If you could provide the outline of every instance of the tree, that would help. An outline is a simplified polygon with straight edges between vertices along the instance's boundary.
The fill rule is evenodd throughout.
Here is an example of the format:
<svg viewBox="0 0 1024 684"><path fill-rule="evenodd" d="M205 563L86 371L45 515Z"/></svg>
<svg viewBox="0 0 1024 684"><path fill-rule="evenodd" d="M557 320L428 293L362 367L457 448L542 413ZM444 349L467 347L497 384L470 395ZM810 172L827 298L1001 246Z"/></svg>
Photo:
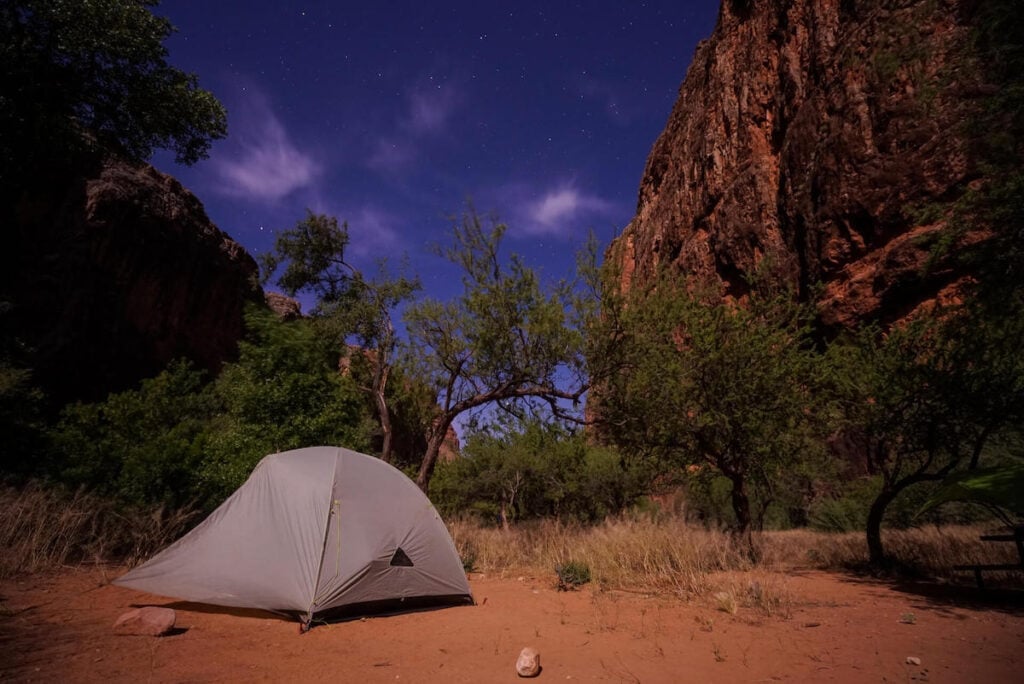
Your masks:
<svg viewBox="0 0 1024 684"><path fill-rule="evenodd" d="M829 349L841 404L844 436L860 453L869 472L881 476L881 486L868 511L866 531L870 565L883 569L889 564L880 532L888 506L909 487L927 482L938 482L959 471L977 468L991 457L993 441L1002 431L1019 425L1024 416L1024 362L1018 352L1024 342L1024 317L1010 299L1002 316L972 300L954 309L923 312L883 334L872 325L861 330L852 343L835 342Z"/></svg>
<svg viewBox="0 0 1024 684"><path fill-rule="evenodd" d="M179 162L190 164L206 156L211 142L226 135L226 111L211 93L198 87L197 78L168 65L163 41L175 30L166 19L152 15L156 0L4 0L0 5L0 179L5 184L16 183L57 161L76 157L76 152L97 149L146 160L155 148L173 149Z"/></svg>
<svg viewBox="0 0 1024 684"><path fill-rule="evenodd" d="M646 474L626 463L614 449L591 444L587 435L569 430L564 424L529 417L525 421L505 416L470 434L459 458L439 465L430 487L431 498L440 509L452 514L476 513L489 522L498 521L506 530L512 522L545 516L591 523L622 510L648 492Z"/></svg>
<svg viewBox="0 0 1024 684"><path fill-rule="evenodd" d="M321 331L349 356L349 368L354 371L364 365L369 365L368 382L361 387L373 399L382 431L381 459L392 462L393 436L392 404L389 400L388 386L397 340L390 312L410 298L420 288L419 281L402 276L391 277L382 262L376 279L369 280L346 260L345 255L349 242L347 224L339 224L336 218L309 212L294 228L277 234L273 252L260 256L265 282L284 263L285 267L276 282L291 297L305 291L316 296L316 304L311 312ZM347 340L354 337L358 346L354 352L346 347Z"/></svg>
<svg viewBox="0 0 1024 684"><path fill-rule="evenodd" d="M212 388L221 408L207 429L206 454L199 474L210 503L217 503L243 483L259 460L267 454L319 444L339 444L361 452L367 448L369 428L372 418L352 380L337 372L337 349L307 320L281 321L271 312L251 307L246 314L247 339L239 343L239 360L225 366Z"/></svg>
<svg viewBox="0 0 1024 684"><path fill-rule="evenodd" d="M756 283L745 302L721 301L715 294L696 291L666 276L646 292L634 292L622 299L607 298L606 319L614 328L606 336L620 338L618 369L601 388L597 410L604 435L624 451L635 451L675 468L709 468L729 479L737 535L748 535L752 525L751 488L757 489L764 508L772 500L772 490L803 462L821 454L827 407L818 405L812 392L818 383L818 358L810 333L811 309L795 302L791 292L774 292Z"/></svg>
<svg viewBox="0 0 1024 684"><path fill-rule="evenodd" d="M452 422L462 414L487 405L514 412L529 407L544 407L554 415L578 417L579 402L589 386L583 356L585 322L577 313L593 310L590 293L579 288L580 282L561 282L546 292L536 272L514 254L505 262L498 253L506 227L492 218L487 229L482 218L471 209L453 223L454 244L440 253L462 270L463 293L452 301L421 300L407 310L405 319L409 342L407 357L410 368L435 388L440 407L427 429L427 447L415 481L426 492L443 442ZM572 385L564 390L559 382L563 381Z"/></svg>

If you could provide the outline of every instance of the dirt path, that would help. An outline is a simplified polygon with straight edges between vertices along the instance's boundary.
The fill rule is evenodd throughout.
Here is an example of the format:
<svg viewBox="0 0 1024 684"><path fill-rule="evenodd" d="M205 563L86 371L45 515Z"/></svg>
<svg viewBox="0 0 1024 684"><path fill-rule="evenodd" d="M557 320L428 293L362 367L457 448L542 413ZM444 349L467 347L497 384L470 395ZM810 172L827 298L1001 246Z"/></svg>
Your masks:
<svg viewBox="0 0 1024 684"><path fill-rule="evenodd" d="M160 598L106 584L107 577L101 570L70 570L52 577L0 582L0 680L60 682L223 682L246 681L440 682L515 682L515 658L525 645L540 650L543 669L538 681L669 682L1018 682L1024 672L1024 608L1019 601L994 600L985 606L969 599L976 593L960 591L959 598L843 576L813 572L771 576L772 591L785 598L772 615L741 606L734 615L716 608L714 598L697 604L618 592L557 592L547 580L474 577L470 583L478 605L319 626L300 637L295 623L257 612L229 612ZM170 605L178 610L178 634L161 638L113 636L110 626L119 615L135 604ZM907 664L908 656L920 659L920 665Z"/></svg>

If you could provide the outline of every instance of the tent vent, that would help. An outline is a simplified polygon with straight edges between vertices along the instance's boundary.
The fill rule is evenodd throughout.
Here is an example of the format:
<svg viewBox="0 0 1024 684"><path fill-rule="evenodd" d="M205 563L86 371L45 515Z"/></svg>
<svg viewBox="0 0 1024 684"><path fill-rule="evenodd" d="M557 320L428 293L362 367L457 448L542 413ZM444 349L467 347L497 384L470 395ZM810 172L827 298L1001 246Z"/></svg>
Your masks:
<svg viewBox="0 0 1024 684"><path fill-rule="evenodd" d="M390 561L390 566L409 567L413 567L413 563L406 553L399 547L395 552Z"/></svg>

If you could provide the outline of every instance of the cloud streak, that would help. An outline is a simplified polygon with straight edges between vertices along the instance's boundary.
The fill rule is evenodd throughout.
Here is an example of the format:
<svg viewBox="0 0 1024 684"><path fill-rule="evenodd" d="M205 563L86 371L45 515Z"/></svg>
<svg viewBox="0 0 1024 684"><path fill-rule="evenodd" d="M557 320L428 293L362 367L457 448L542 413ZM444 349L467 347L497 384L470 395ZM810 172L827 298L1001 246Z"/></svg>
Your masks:
<svg viewBox="0 0 1024 684"><path fill-rule="evenodd" d="M545 235L566 237L574 231L583 220L591 220L607 213L613 208L611 203L595 195L584 192L571 183L563 183L533 194L522 204L524 208L517 231L527 235Z"/></svg>
<svg viewBox="0 0 1024 684"><path fill-rule="evenodd" d="M213 168L219 179L219 188L224 194L257 200L273 202L315 182L321 172L320 166L311 155L301 150L294 142L263 96L257 94L252 96L241 116L241 132L236 139L235 144L225 156L211 159Z"/></svg>
<svg viewBox="0 0 1024 684"><path fill-rule="evenodd" d="M533 204L530 210L531 218L537 223L546 227L551 227L563 222L572 220L581 213L603 209L605 204L601 199L583 194L574 188L568 187L563 187L548 192Z"/></svg>
<svg viewBox="0 0 1024 684"><path fill-rule="evenodd" d="M393 174L412 168L420 158L423 147L444 136L450 128L451 122L463 102L463 92L452 83L441 83L430 77L410 89L406 97L403 110L396 116L390 130L376 138L366 164L378 172Z"/></svg>
<svg viewBox="0 0 1024 684"><path fill-rule="evenodd" d="M404 126L413 133L424 134L437 134L443 132L449 120L460 104L461 97L459 92L451 85L436 86L414 90L409 96L408 111Z"/></svg>

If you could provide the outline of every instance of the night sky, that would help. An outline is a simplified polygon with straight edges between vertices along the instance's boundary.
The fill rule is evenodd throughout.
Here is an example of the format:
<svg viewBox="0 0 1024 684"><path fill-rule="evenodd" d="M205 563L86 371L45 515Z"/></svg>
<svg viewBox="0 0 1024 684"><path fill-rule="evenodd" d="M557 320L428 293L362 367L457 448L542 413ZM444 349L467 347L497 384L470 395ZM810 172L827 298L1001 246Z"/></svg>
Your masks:
<svg viewBox="0 0 1024 684"><path fill-rule="evenodd" d="M407 255L412 273L422 276L427 294L446 298L457 291L458 273L430 251L470 199L480 213L495 214L510 227L504 250L517 252L552 280L570 274L574 252L592 229L604 247L632 219L644 163L654 140L664 127L698 41L710 36L718 10L718 0L458 2L286 2L263 0L165 0L154 10L179 28L167 43L172 65L195 74L228 108L229 136L214 145L209 158L190 168L175 166L171 155L160 153L153 160L157 167L176 176L203 201L212 220L255 255L270 248L275 230L292 227L310 209L347 221L352 239L349 257L370 272L381 256L395 263Z"/></svg>

